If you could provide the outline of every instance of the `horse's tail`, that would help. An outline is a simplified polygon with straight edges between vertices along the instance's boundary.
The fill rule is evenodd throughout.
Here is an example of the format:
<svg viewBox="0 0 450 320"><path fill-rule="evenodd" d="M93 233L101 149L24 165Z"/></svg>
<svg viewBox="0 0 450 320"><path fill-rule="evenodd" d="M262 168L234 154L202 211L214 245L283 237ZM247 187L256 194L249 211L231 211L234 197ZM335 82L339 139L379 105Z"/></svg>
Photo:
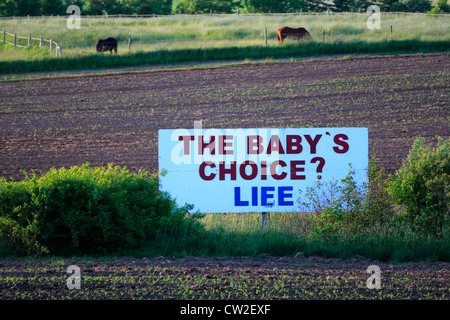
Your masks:
<svg viewBox="0 0 450 320"><path fill-rule="evenodd" d="M282 39L280 30L278 30L277 33L277 41L280 43L284 42L283 41L283 39Z"/></svg>

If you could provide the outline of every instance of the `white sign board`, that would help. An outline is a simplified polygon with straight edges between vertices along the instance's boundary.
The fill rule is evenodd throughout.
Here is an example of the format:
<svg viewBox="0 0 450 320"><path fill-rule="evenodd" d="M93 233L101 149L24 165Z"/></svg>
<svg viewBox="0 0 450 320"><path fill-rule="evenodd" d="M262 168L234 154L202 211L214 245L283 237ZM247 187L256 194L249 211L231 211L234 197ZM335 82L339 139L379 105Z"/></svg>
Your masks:
<svg viewBox="0 0 450 320"><path fill-rule="evenodd" d="M368 128L259 128L259 129L171 129L159 130L159 172L163 171L160 188L174 197L179 205L194 204L194 211L205 213L238 212L290 212L299 210L298 196L300 191L315 185L318 180L325 182L344 178L349 173L349 163L355 172L355 178L358 183L367 181L368 159Z"/></svg>

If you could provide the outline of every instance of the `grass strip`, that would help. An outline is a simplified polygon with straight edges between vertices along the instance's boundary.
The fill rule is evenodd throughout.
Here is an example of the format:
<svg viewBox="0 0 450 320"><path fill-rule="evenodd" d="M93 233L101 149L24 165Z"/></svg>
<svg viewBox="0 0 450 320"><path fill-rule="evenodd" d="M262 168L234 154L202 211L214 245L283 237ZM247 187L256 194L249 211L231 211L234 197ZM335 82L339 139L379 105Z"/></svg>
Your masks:
<svg viewBox="0 0 450 320"><path fill-rule="evenodd" d="M332 44L310 43L301 45L293 44L278 46L256 46L217 48L189 49L163 50L148 52L140 52L122 55L96 54L71 58L43 58L43 59L0 62L0 74L35 72L99 69L117 67L129 67L143 65L168 64L182 62L190 62L250 59L306 57L330 54L371 54L409 53L444 52L450 50L450 41L442 41L398 40L400 41L336 43Z"/></svg>

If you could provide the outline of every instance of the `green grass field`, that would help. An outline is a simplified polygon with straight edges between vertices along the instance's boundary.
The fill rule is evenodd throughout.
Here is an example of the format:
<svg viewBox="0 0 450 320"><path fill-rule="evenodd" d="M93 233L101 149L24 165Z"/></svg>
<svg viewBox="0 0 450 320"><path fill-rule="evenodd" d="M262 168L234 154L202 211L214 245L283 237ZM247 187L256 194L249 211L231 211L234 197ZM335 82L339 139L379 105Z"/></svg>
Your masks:
<svg viewBox="0 0 450 320"><path fill-rule="evenodd" d="M425 241L419 238L404 224L392 224L380 230L375 225L368 232L356 237L352 234L343 235L333 241L322 240L314 236L312 232L317 223L317 216L312 213L269 213L267 223L263 229L261 213L247 214L230 213L228 214L209 214L200 220L206 231L204 234L179 234L179 238L162 237L146 243L137 250L132 250L122 254L136 256L208 256L257 256L263 254L267 254L275 256L291 256L300 252L308 256L315 255L325 257L349 258L358 255L381 261L448 261L449 244L447 228L443 240L437 241Z"/></svg>
<svg viewBox="0 0 450 320"><path fill-rule="evenodd" d="M63 57L56 57L55 50L49 51L48 42L44 42L46 48L39 48L39 41L33 40L31 48L14 48L8 44L0 45L0 69L2 73L79 69L87 69L192 61L233 59L311 56L325 54L376 53L448 51L450 44L450 15L411 15L383 14L381 18L381 30L372 30L367 27L368 14L268 15L240 15L223 15L173 16L149 18L81 18L81 29L68 29L66 18L8 19L0 20L0 31L4 30L9 33L27 37L30 33L33 38L51 39L62 46ZM276 42L276 30L282 26L305 27L312 33L313 40L299 44L295 41L287 40L282 46ZM95 52L96 40L110 36L115 38L119 41L118 57L109 57L109 53L98 56ZM27 45L28 39L18 39L17 45ZM13 42L15 37L6 34L6 41ZM267 28L267 45L264 37Z"/></svg>

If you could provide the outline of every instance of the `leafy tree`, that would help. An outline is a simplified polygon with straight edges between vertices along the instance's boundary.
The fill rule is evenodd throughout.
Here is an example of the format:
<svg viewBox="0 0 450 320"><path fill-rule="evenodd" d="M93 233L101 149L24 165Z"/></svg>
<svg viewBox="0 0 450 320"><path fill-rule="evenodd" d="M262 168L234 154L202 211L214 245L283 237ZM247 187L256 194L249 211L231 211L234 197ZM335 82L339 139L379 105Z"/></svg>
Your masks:
<svg viewBox="0 0 450 320"><path fill-rule="evenodd" d="M213 1L209 1L213 6L212 10L214 11L212 12L225 13L231 13L237 8L240 6L241 1L220 0L217 0Z"/></svg>
<svg viewBox="0 0 450 320"><path fill-rule="evenodd" d="M353 0L334 0L333 3L333 9L334 11L343 12L348 12L352 10L353 8Z"/></svg>
<svg viewBox="0 0 450 320"><path fill-rule="evenodd" d="M330 5L327 1L322 1L318 0L320 1L306 1L306 6L309 11L318 12L323 11L327 9L329 9Z"/></svg>
<svg viewBox="0 0 450 320"><path fill-rule="evenodd" d="M324 1L318 1L298 0L300 1L292 0L283 0L279 1L271 0L244 0L244 7L250 12L259 12L263 13L272 12L299 12L300 10L307 11L322 11L330 6Z"/></svg>
<svg viewBox="0 0 450 320"><path fill-rule="evenodd" d="M287 1L267 0L245 0L244 2L246 7L248 11L265 13L272 12L282 12L286 11L287 7Z"/></svg>
<svg viewBox="0 0 450 320"><path fill-rule="evenodd" d="M85 0L0 0L0 15L5 16L24 16L28 15L32 16L45 15L59 15L65 15L67 7L73 4L78 5L80 9L84 8L85 4Z"/></svg>
<svg viewBox="0 0 450 320"><path fill-rule="evenodd" d="M205 0L184 0L178 4L175 10L177 12L182 11L182 12L191 14L196 13L207 13L211 12L211 10L215 13L232 13L236 7L237 8L241 1L231 0L215 0L211 1Z"/></svg>
<svg viewBox="0 0 450 320"><path fill-rule="evenodd" d="M446 13L450 12L450 5L449 5L447 0L438 0L436 6L437 7L439 8L441 12L448 12Z"/></svg>
<svg viewBox="0 0 450 320"><path fill-rule="evenodd" d="M406 8L407 6L407 11L412 12L425 12L431 10L431 2L427 0L408 0L405 2Z"/></svg>
<svg viewBox="0 0 450 320"><path fill-rule="evenodd" d="M301 0L297 1L293 0L288 0L285 2L286 6L285 12L299 12L300 10L307 11L308 11L307 2L306 0Z"/></svg>
<svg viewBox="0 0 450 320"><path fill-rule="evenodd" d="M122 9L122 3L118 0L86 0L88 1L87 6L87 11L88 13L93 15L112 14L116 14L121 13Z"/></svg>
<svg viewBox="0 0 450 320"><path fill-rule="evenodd" d="M380 6L381 11L387 12L394 11L396 5L398 5L399 1L400 0L381 0L376 2L376 4Z"/></svg>
<svg viewBox="0 0 450 320"><path fill-rule="evenodd" d="M86 13L88 11L87 8L87 0L63 0L63 2L64 12L66 13L67 8L71 5L77 5L80 9L82 14Z"/></svg>
<svg viewBox="0 0 450 320"><path fill-rule="evenodd" d="M120 0L108 0L110 1L105 1L105 9L108 14L118 14L122 12L122 4Z"/></svg>
<svg viewBox="0 0 450 320"><path fill-rule="evenodd" d="M333 0L333 5L329 7L334 11L341 12L348 12L352 11L356 12L361 11L366 11L368 6L372 4L370 1L364 0Z"/></svg>
<svg viewBox="0 0 450 320"><path fill-rule="evenodd" d="M354 7L354 11L366 12L368 7L373 4L373 1L367 0L354 0L353 3Z"/></svg>
<svg viewBox="0 0 450 320"><path fill-rule="evenodd" d="M137 13L137 4L136 0L123 0L121 1L122 5L122 9L121 13L124 14L133 14Z"/></svg>
<svg viewBox="0 0 450 320"><path fill-rule="evenodd" d="M94 15L102 15L104 12L105 7L104 5L104 1L102 0L86 0L88 1L87 5L88 13Z"/></svg>
<svg viewBox="0 0 450 320"><path fill-rule="evenodd" d="M396 12L409 12L408 7L404 2L400 2L400 1L392 5L391 11Z"/></svg>
<svg viewBox="0 0 450 320"><path fill-rule="evenodd" d="M18 15L40 15L41 13L40 3L38 1L32 0L17 0L17 5Z"/></svg>
<svg viewBox="0 0 450 320"><path fill-rule="evenodd" d="M41 14L41 6L39 0L0 0L0 14L6 16L24 16L28 15L32 16L36 16Z"/></svg>
<svg viewBox="0 0 450 320"><path fill-rule="evenodd" d="M139 0L135 2L137 3L136 9L137 7L137 12L135 13L142 14L170 14L172 9L172 0Z"/></svg>
<svg viewBox="0 0 450 320"><path fill-rule="evenodd" d="M404 1L396 0L379 0L381 11L389 11L393 12L397 11L420 12L425 12L431 9L431 1L427 0L408 0Z"/></svg>
<svg viewBox="0 0 450 320"><path fill-rule="evenodd" d="M447 0L438 0L438 2L436 4L428 13L433 14L438 14L446 12L450 12L450 7L448 4Z"/></svg>
<svg viewBox="0 0 450 320"><path fill-rule="evenodd" d="M0 3L0 15L3 16L10 16L14 15L16 5L14 0L1 0Z"/></svg>
<svg viewBox="0 0 450 320"><path fill-rule="evenodd" d="M66 8L61 0L41 0L41 13L45 15L49 15L51 14L55 15L60 14L65 14Z"/></svg>

